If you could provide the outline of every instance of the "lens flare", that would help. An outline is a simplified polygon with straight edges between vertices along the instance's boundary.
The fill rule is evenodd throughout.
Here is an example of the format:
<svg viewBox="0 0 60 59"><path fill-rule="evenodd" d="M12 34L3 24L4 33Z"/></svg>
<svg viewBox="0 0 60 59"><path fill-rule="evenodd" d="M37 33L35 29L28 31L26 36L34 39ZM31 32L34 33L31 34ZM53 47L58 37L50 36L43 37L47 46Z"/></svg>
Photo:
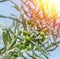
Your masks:
<svg viewBox="0 0 60 59"><path fill-rule="evenodd" d="M56 0L56 8L59 13L60 13L60 0Z"/></svg>
<svg viewBox="0 0 60 59"><path fill-rule="evenodd" d="M49 15L47 16L50 17L54 16L54 18L56 14L57 15L60 11L60 0L36 0L38 7L38 8L42 8L45 16Z"/></svg>

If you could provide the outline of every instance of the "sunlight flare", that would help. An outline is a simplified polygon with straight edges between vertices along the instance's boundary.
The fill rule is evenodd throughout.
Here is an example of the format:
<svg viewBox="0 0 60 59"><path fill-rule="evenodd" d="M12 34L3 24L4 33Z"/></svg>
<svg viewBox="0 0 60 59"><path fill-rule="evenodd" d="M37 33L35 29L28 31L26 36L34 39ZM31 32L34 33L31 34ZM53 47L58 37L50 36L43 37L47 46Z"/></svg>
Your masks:
<svg viewBox="0 0 60 59"><path fill-rule="evenodd" d="M60 0L36 0L36 2L38 2L37 6L38 4L38 8L42 8L45 15L46 17L48 14L48 17L52 17L52 16L56 18L58 14L60 11Z"/></svg>

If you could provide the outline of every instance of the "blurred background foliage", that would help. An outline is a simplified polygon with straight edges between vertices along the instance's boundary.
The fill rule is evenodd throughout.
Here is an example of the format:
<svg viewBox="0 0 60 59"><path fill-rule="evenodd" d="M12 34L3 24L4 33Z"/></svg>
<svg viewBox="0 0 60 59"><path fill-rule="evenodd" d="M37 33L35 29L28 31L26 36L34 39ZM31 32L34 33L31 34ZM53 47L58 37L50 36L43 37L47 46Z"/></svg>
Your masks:
<svg viewBox="0 0 60 59"><path fill-rule="evenodd" d="M10 7L16 8L14 9L18 12L19 16L17 16L14 14L10 14L11 16L0 15L0 18L10 19L12 21L12 25L10 27L6 28L2 28L2 32L3 40L4 47L0 49L0 55L1 59L30 59L28 58L33 59L49 59L48 55L50 55L50 52L55 50L58 46L58 45L60 42L60 41L56 39L59 37L60 37L60 32L59 34L60 30L60 26L59 28L60 25L56 23L57 19L59 18L58 14L54 5L51 6L49 10L48 2L48 5L45 1L43 4L43 0L24 0L20 0L20 5L19 5L12 0L0 0L0 3L3 3L8 1L14 5ZM37 2L39 1L39 3ZM52 36L52 40L51 38Z"/></svg>

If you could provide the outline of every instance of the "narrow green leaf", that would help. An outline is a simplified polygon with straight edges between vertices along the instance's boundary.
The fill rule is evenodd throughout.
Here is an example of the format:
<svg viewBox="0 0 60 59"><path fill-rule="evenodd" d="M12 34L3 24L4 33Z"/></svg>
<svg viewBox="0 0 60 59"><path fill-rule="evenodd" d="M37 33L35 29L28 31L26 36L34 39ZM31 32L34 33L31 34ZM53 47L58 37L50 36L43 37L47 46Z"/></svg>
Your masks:
<svg viewBox="0 0 60 59"><path fill-rule="evenodd" d="M1 55L4 49L3 47L1 50L0 48L0 53Z"/></svg>
<svg viewBox="0 0 60 59"><path fill-rule="evenodd" d="M12 1L9 1L15 5L13 6L16 10L20 12L19 6L17 4Z"/></svg>
<svg viewBox="0 0 60 59"><path fill-rule="evenodd" d="M12 48L13 48L16 43L18 36L19 35L17 35L14 40L11 44L9 48L8 49L8 50Z"/></svg>
<svg viewBox="0 0 60 59"><path fill-rule="evenodd" d="M24 56L23 54L23 58L26 59L28 59Z"/></svg>
<svg viewBox="0 0 60 59"><path fill-rule="evenodd" d="M9 14L11 15L16 17L17 16L13 14Z"/></svg>
<svg viewBox="0 0 60 59"><path fill-rule="evenodd" d="M57 43L52 43L47 47L45 48L48 49L49 49L55 46L56 44Z"/></svg>
<svg viewBox="0 0 60 59"><path fill-rule="evenodd" d="M0 18L8 18L12 20L19 22L17 23L23 23L21 22L18 20L17 21L18 18L11 17L7 16L0 15Z"/></svg>
<svg viewBox="0 0 60 59"><path fill-rule="evenodd" d="M7 34L8 38L7 36L9 42L10 44L12 39L10 34L8 30L6 30Z"/></svg>
<svg viewBox="0 0 60 59"><path fill-rule="evenodd" d="M10 0L0 0L0 2L5 2Z"/></svg>
<svg viewBox="0 0 60 59"><path fill-rule="evenodd" d="M6 51L7 47L7 36L5 32L3 32L3 39L4 47L4 51Z"/></svg>
<svg viewBox="0 0 60 59"><path fill-rule="evenodd" d="M22 17L22 23L25 31L26 29L27 31L26 20L23 14Z"/></svg>
<svg viewBox="0 0 60 59"><path fill-rule="evenodd" d="M49 59L47 55L43 53L41 53L42 55L46 57L46 59Z"/></svg>
<svg viewBox="0 0 60 59"><path fill-rule="evenodd" d="M37 57L41 58L38 54L34 52L34 55Z"/></svg>
<svg viewBox="0 0 60 59"><path fill-rule="evenodd" d="M50 49L47 50L49 51L54 51L58 46L57 44L54 48Z"/></svg>
<svg viewBox="0 0 60 59"><path fill-rule="evenodd" d="M33 59L37 59L36 58L28 53L26 53L27 55Z"/></svg>

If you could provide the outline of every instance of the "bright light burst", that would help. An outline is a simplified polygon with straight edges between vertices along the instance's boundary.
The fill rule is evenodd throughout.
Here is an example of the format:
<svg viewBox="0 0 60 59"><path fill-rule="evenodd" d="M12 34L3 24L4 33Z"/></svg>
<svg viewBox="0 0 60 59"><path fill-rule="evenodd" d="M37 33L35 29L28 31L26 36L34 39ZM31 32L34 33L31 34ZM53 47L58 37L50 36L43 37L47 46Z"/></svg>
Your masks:
<svg viewBox="0 0 60 59"><path fill-rule="evenodd" d="M56 7L60 7L60 0L56 0Z"/></svg>
<svg viewBox="0 0 60 59"><path fill-rule="evenodd" d="M60 0L35 0L38 4L39 5L41 1L44 3L46 3L46 6L47 4L50 8L53 4L57 9L59 7L60 9Z"/></svg>
<svg viewBox="0 0 60 59"><path fill-rule="evenodd" d="M46 10L48 13L49 14L53 13L54 15L53 11L56 12L54 11L60 12L60 0L36 0L36 1L38 4L39 7L42 1L43 6L44 5L46 6L44 6Z"/></svg>
<svg viewBox="0 0 60 59"><path fill-rule="evenodd" d="M60 0L56 0L56 8L59 13L60 13Z"/></svg>

